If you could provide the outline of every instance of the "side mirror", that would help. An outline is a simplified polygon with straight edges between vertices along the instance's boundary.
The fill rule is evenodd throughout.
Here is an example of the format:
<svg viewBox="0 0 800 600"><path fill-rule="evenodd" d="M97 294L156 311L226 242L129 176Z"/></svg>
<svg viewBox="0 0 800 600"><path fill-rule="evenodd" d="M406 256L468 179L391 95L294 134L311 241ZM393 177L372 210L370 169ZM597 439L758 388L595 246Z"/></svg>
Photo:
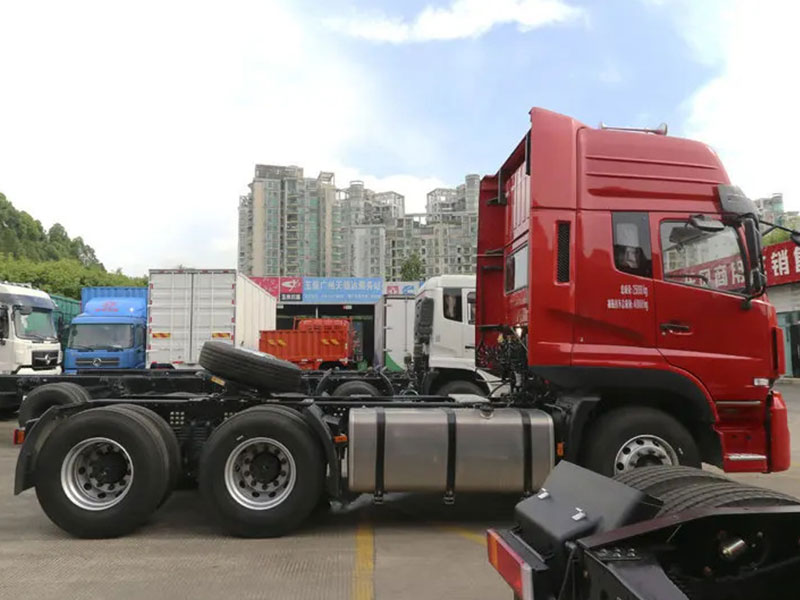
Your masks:
<svg viewBox="0 0 800 600"><path fill-rule="evenodd" d="M724 230L725 226L723 222L718 220L707 217L706 215L699 214L690 217L689 224L693 227L701 231L711 233L719 232Z"/></svg>

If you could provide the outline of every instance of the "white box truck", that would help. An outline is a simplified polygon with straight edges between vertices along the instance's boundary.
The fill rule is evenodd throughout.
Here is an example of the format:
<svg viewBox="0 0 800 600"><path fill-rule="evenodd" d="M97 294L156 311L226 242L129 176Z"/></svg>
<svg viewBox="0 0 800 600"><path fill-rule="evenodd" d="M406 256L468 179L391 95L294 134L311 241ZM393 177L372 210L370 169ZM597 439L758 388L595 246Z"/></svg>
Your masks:
<svg viewBox="0 0 800 600"><path fill-rule="evenodd" d="M277 303L275 298L244 275L232 269L184 269L162 270L150 270L148 306L149 304L147 363L182 365L197 364L202 345L208 341L227 341L236 346L257 351L260 330L275 330Z"/></svg>

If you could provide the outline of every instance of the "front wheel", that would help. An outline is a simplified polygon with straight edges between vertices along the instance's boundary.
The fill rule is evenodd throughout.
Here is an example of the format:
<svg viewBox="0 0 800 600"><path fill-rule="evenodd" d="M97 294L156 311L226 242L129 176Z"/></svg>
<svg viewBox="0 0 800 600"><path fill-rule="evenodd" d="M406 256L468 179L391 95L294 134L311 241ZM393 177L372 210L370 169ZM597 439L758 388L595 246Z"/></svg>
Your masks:
<svg viewBox="0 0 800 600"><path fill-rule="evenodd" d="M320 448L309 427L300 420L268 407L260 407L244 411L228 419L215 430L205 444L200 462L199 475L200 490L223 528L232 534L244 537L276 537L295 529L309 516L319 501L324 481L324 461Z"/></svg>
<svg viewBox="0 0 800 600"><path fill-rule="evenodd" d="M627 407L616 409L602 415L590 426L588 437L582 452L582 464L590 469L607 476L618 475L641 467L663 465L683 465L699 467L701 463L697 445L686 427L669 414L649 407Z"/></svg>

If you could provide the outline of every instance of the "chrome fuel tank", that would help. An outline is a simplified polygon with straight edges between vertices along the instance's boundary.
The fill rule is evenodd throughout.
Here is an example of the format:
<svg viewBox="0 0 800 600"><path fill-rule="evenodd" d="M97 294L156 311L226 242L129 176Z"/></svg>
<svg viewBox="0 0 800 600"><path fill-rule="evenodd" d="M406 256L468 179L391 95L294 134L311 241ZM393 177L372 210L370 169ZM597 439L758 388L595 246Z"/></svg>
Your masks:
<svg viewBox="0 0 800 600"><path fill-rule="evenodd" d="M536 409L480 409L455 406L451 408L358 408L349 410L348 478L350 490L356 492L428 491L479 492L523 492L528 487L531 491L539 488L553 466L555 449L552 419L547 413Z"/></svg>

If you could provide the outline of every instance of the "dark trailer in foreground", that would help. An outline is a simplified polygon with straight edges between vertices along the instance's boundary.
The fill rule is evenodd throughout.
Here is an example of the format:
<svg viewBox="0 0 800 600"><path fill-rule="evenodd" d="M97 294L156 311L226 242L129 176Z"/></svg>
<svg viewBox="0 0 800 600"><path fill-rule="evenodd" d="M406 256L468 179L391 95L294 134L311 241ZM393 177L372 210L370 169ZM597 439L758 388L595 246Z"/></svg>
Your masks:
<svg viewBox="0 0 800 600"><path fill-rule="evenodd" d="M738 483L714 473L686 467L650 467L623 474L612 480L568 463L559 463L538 494L516 505L514 529L487 531L489 561L513 590L515 600L795 600L800 586L800 500L784 494Z"/></svg>

